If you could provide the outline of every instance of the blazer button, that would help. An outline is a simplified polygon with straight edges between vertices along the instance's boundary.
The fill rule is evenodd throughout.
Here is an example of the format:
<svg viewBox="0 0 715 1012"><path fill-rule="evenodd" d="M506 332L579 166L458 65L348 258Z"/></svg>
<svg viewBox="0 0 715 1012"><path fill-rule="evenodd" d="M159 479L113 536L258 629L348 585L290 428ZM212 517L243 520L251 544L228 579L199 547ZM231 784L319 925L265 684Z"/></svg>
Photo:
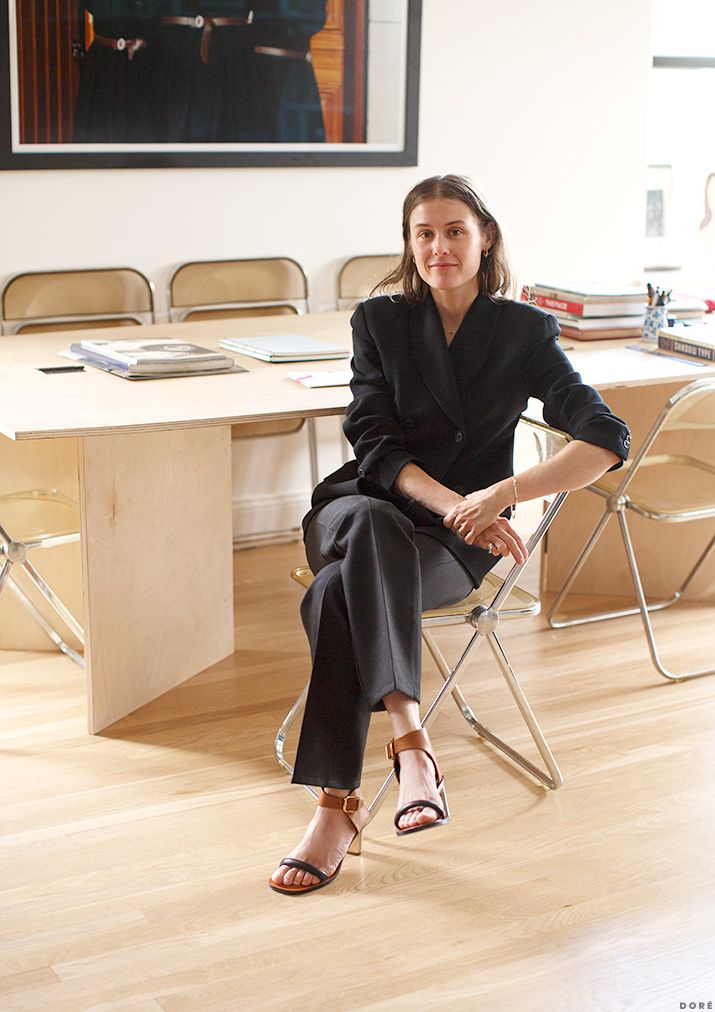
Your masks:
<svg viewBox="0 0 715 1012"><path fill-rule="evenodd" d="M464 437L462 432L458 431L455 435L455 442L460 443L462 442Z"/></svg>
<svg viewBox="0 0 715 1012"><path fill-rule="evenodd" d="M363 468L359 468L358 470L358 474L360 477L364 477L365 476L365 472Z"/></svg>

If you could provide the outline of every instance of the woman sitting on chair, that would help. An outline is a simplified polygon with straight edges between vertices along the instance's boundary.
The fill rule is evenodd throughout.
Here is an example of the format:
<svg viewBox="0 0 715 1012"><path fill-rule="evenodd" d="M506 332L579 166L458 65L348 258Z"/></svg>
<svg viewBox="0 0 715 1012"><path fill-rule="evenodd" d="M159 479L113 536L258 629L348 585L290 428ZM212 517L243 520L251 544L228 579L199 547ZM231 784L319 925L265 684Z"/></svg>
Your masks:
<svg viewBox="0 0 715 1012"><path fill-rule="evenodd" d="M630 440L626 424L611 413L598 394L583 383L557 344L558 324L552 316L532 306L505 298L511 284L500 227L466 178L450 175L429 178L413 188L403 204L403 258L383 284L401 284L402 295L370 298L353 315L352 399L343 428L357 456L317 486L304 525L307 558L315 577L300 610L311 646L313 667L292 782L323 787L316 812L301 842L272 874L271 888L289 894L305 893L329 884L337 875L346 852L366 821L367 808L358 791L371 712L387 709L394 737L388 748L399 777L400 791L395 825L400 836L447 822L443 781L427 732L420 728L421 612L463 600L503 555L522 563L527 550L509 521L515 503L587 485L625 460ZM530 396L543 401L545 422L570 434L574 440L552 458L515 476L513 472L513 432Z"/></svg>

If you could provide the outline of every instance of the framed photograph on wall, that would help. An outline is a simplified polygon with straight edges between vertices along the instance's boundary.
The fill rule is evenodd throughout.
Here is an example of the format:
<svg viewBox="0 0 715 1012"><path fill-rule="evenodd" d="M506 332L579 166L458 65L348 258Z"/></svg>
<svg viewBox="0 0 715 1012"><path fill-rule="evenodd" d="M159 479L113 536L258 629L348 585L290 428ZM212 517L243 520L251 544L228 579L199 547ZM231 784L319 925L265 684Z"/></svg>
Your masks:
<svg viewBox="0 0 715 1012"><path fill-rule="evenodd" d="M23 0L0 0L7 30L0 39L0 169L247 166L413 165L417 163L421 0L203 0Z"/></svg>
<svg viewBox="0 0 715 1012"><path fill-rule="evenodd" d="M650 165L647 170L645 238L645 261L646 269L654 270L662 268L671 268L679 266L676 261L673 249L675 242L673 223L673 170L671 165Z"/></svg>

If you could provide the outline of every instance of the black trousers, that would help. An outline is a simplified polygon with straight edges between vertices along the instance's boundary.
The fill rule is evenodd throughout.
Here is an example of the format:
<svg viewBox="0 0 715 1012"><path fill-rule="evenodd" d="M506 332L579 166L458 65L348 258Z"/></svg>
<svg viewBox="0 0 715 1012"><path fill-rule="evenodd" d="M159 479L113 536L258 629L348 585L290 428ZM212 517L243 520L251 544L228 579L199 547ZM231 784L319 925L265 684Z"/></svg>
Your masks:
<svg viewBox="0 0 715 1012"><path fill-rule="evenodd" d="M417 528L393 504L357 494L328 502L311 520L305 539L307 559L316 578L302 601L301 615L310 644L313 666L292 782L350 790L359 785L371 712L384 709L383 696L397 690L419 702L421 667L421 611L461 601L473 587L472 577L442 543ZM485 573L498 561L485 552Z"/></svg>

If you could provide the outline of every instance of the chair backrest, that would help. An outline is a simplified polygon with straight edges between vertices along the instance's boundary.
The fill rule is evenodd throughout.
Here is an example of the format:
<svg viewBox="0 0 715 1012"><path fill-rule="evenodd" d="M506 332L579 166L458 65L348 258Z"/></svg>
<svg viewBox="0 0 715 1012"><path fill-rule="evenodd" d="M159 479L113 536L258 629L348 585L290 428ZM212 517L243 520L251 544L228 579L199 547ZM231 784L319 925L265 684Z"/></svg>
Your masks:
<svg viewBox="0 0 715 1012"><path fill-rule="evenodd" d="M400 254L359 255L348 259L342 266L338 275L338 288L337 299L338 309L344 310L352 309L361 301L368 297L375 286L395 268L400 260Z"/></svg>
<svg viewBox="0 0 715 1012"><path fill-rule="evenodd" d="M695 381L677 391L670 399L668 403L661 431L681 429L715 429L715 377Z"/></svg>
<svg viewBox="0 0 715 1012"><path fill-rule="evenodd" d="M715 430L715 376L694 381L681 388L672 396L661 410L647 435L629 465L625 470L621 481L615 492L617 496L624 494L635 476L643 460L649 455L654 443L663 432L681 430Z"/></svg>
<svg viewBox="0 0 715 1012"><path fill-rule="evenodd" d="M191 318L218 318L286 312L303 313L307 311L308 286L304 271L297 262L288 257L189 262L177 267L170 278L168 290L169 317L171 321L181 322Z"/></svg>
<svg viewBox="0 0 715 1012"><path fill-rule="evenodd" d="M9 334L70 329L76 324L94 327L152 323L154 319L153 285L143 274L132 268L102 268L24 273L16 275L5 284L0 301L3 333Z"/></svg>

